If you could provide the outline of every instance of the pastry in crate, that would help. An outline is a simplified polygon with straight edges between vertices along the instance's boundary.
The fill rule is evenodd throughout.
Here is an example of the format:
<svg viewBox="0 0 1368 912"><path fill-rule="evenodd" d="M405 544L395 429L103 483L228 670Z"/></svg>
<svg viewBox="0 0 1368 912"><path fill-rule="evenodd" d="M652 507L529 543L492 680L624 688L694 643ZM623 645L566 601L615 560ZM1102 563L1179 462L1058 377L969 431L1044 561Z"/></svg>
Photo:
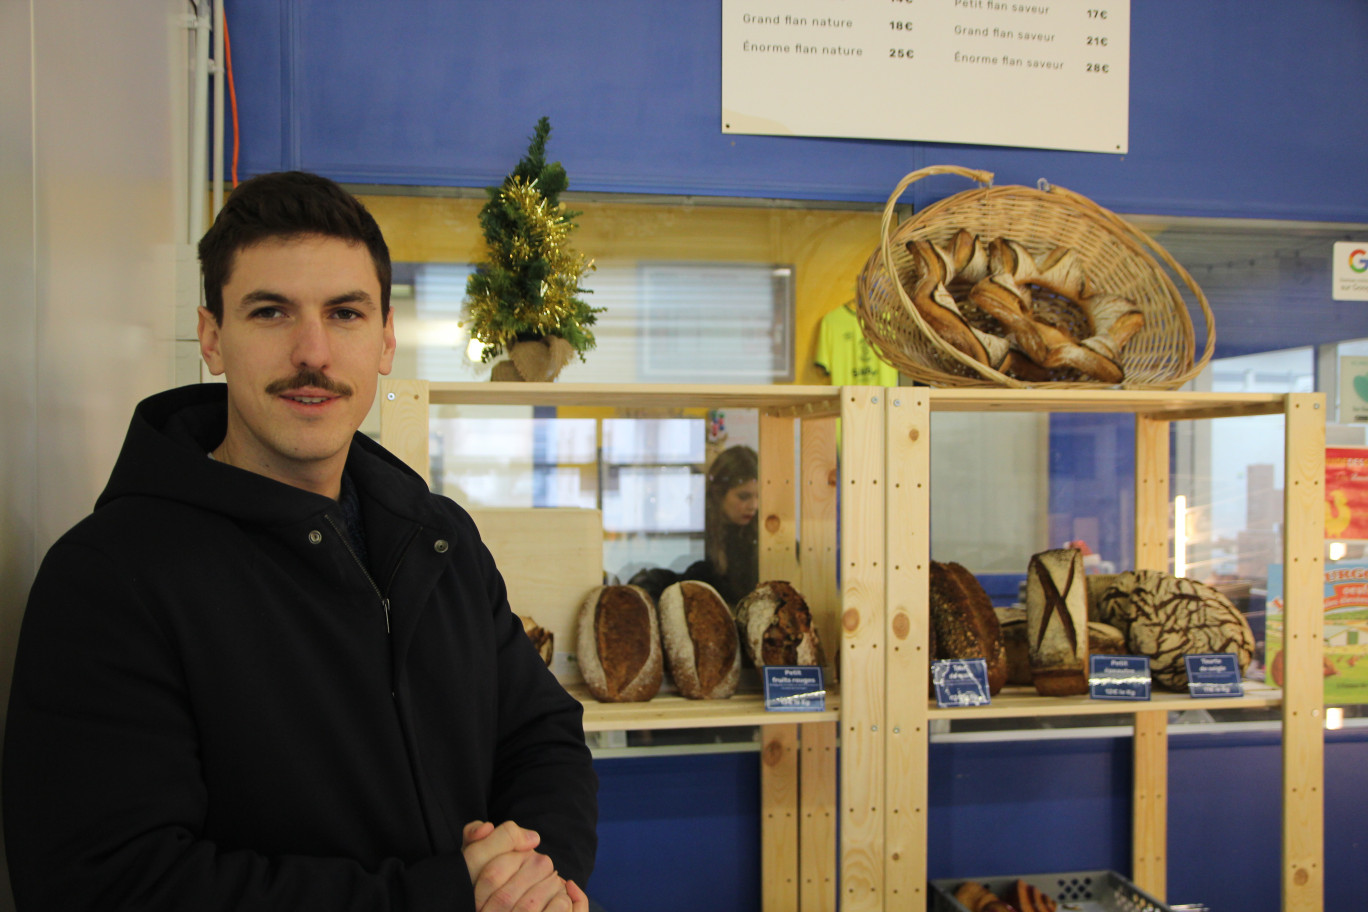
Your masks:
<svg viewBox="0 0 1368 912"><path fill-rule="evenodd" d="M1000 896L992 892L984 885L976 881L965 881L954 893L954 899L970 912L1056 912L1058 905L1054 899L1033 885L1018 879Z"/></svg>

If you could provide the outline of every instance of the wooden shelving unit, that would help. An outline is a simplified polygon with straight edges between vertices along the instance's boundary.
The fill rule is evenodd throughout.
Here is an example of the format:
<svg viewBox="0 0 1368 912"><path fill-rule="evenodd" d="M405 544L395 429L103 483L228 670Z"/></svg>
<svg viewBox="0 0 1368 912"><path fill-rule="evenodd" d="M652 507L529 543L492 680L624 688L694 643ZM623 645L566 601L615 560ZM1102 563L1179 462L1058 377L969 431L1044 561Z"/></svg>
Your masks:
<svg viewBox="0 0 1368 912"><path fill-rule="evenodd" d="M1102 703L1007 690L986 707L940 710L927 700L931 415L936 412L1104 412L1133 414L1136 422L1136 561L1137 568L1166 569L1169 551L1169 430L1171 421L1270 414L1285 414L1285 690L1250 688L1245 697L1201 701L1201 708L1280 707L1283 719L1283 910L1319 912L1323 899L1321 605L1323 510L1324 401L1319 394L1212 394L1156 392L769 386L760 387L433 383L403 380L381 384L382 443L427 477L429 406L449 403L623 408L756 408L761 414L761 577L795 580L811 606L839 684L824 713L766 714L758 694L739 694L731 700L700 704L663 695L648 703L606 706L583 696L590 731L762 725L762 876L766 912L921 910L926 902L928 732L931 719L1121 714L1134 718L1133 881L1161 899L1165 893L1168 711L1194 706L1189 697L1159 693L1147 704ZM842 460L837 473L838 417Z"/></svg>

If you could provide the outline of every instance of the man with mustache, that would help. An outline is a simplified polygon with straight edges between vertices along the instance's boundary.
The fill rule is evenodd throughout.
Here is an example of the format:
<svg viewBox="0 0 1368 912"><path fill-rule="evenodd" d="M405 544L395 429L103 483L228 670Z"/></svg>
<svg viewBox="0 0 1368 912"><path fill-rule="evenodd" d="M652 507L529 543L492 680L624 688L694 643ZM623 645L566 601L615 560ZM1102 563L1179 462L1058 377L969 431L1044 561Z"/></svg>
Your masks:
<svg viewBox="0 0 1368 912"><path fill-rule="evenodd" d="M395 355L388 249L373 218L358 201L327 179L294 172L259 176L237 188L199 245L206 297L197 328L204 361L227 380L154 395L139 405L113 473L93 512L52 547L34 583L19 645L4 754L4 825L18 910L396 910L584 912L594 855L597 781L584 743L580 709L545 668L508 607L504 584L468 515L358 430Z"/></svg>

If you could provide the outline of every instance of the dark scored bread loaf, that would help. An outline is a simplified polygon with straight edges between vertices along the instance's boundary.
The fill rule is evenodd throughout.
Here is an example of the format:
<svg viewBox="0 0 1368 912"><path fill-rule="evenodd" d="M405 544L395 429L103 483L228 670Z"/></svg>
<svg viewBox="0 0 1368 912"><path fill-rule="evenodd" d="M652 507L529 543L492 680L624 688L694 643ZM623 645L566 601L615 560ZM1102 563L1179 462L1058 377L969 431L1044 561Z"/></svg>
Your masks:
<svg viewBox="0 0 1368 912"><path fill-rule="evenodd" d="M1029 659L1029 649L1026 628L1026 612L1024 608L994 608L998 619L1007 663L1007 684L1014 686L1030 686L1032 682Z"/></svg>
<svg viewBox="0 0 1368 912"><path fill-rule="evenodd" d="M713 587L701 581L682 581L664 588L658 603L659 621L666 663L680 695L692 699L726 699L734 693L739 679L740 665L740 646L736 624L726 603Z"/></svg>
<svg viewBox="0 0 1368 912"><path fill-rule="evenodd" d="M930 567L930 614L934 648L932 658L937 660L983 658L987 665L990 694L997 694L1008 680L1007 656L997 615L986 592L973 574L957 563L932 561Z"/></svg>
<svg viewBox="0 0 1368 912"><path fill-rule="evenodd" d="M736 617L743 645L751 661L758 667L790 665L825 665L825 657L817 630L813 627L810 610L801 594L786 581L768 581L761 584L738 603Z"/></svg>
<svg viewBox="0 0 1368 912"><path fill-rule="evenodd" d="M658 691L664 676L658 623L655 608L646 592L637 586L615 585L599 587L591 591L581 606L577 631L578 662L586 684L595 698L603 702L637 702L650 700Z"/></svg>

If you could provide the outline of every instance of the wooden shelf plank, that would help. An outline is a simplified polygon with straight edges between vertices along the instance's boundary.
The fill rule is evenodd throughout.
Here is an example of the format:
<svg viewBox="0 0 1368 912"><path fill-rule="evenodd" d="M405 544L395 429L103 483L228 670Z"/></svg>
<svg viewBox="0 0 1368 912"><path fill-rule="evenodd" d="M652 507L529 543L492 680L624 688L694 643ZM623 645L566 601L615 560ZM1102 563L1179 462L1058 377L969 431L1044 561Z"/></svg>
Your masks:
<svg viewBox="0 0 1368 912"><path fill-rule="evenodd" d="M802 412L833 413L839 408L839 388L822 386L767 386L644 384L622 385L610 384L469 382L433 382L428 385L431 404L509 405L564 407L675 408L685 404L692 408L755 408L789 414Z"/></svg>
<svg viewBox="0 0 1368 912"><path fill-rule="evenodd" d="M599 703L581 683L566 687L584 706L584 731L615 731L677 729L771 725L835 721L839 719L839 695L829 688L826 697L826 710L819 712L774 712L765 710L762 693L738 693L726 700L690 700L674 694L661 694L649 701L637 703Z"/></svg>
<svg viewBox="0 0 1368 912"><path fill-rule="evenodd" d="M1172 391L1079 390L1028 389L1024 390L972 389L930 389L931 411L975 412L1095 412L1143 414L1167 420L1245 416L1281 413L1285 407L1285 396L1281 394L1235 393L1203 393Z"/></svg>
<svg viewBox="0 0 1368 912"><path fill-rule="evenodd" d="M1240 697L1193 698L1187 694L1153 691L1151 701L1118 701L1094 700L1086 696L1068 697L1040 696L1030 687L1005 687L987 706L942 708L931 702L928 715L933 719L1012 718L1019 717L1135 714L1162 708L1169 711L1266 708L1279 706L1282 701L1280 689L1247 680L1244 684L1245 695Z"/></svg>
<svg viewBox="0 0 1368 912"><path fill-rule="evenodd" d="M633 385L554 383L430 382L430 402L436 404L607 407L630 408L676 407L683 403L700 408L758 408L773 414L793 416L835 414L839 408L839 387L793 385L753 386L692 384L641 384ZM1285 410L1285 396L1281 394L1164 391L944 388L905 388L929 393L932 411L1049 412L1094 412L1137 413L1170 420L1276 414Z"/></svg>

